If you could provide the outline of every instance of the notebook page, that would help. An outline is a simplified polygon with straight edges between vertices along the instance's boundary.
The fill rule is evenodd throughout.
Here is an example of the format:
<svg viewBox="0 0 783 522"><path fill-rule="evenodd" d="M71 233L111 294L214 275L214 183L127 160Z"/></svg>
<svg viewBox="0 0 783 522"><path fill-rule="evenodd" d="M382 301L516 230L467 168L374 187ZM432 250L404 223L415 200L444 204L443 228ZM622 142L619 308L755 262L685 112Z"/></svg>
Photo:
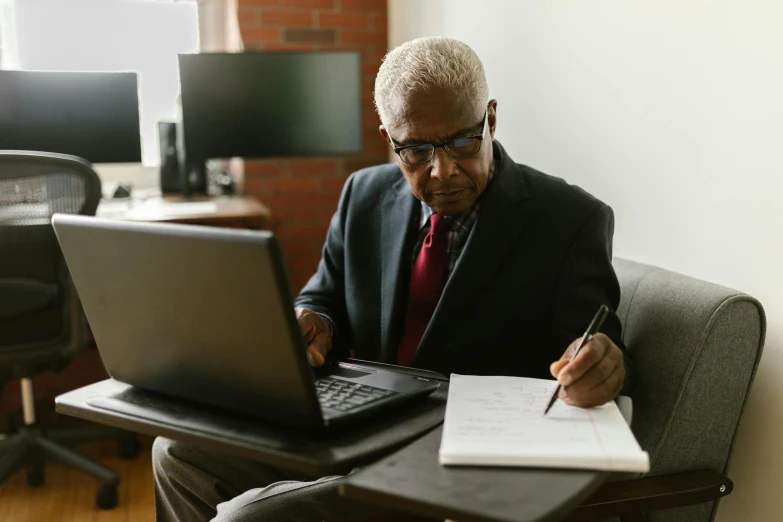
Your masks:
<svg viewBox="0 0 783 522"><path fill-rule="evenodd" d="M556 385L556 381L515 377L496 377L452 375L439 457L442 465L486 465L566 468L640 472L650 471L648 454L642 451L614 401L597 408L585 409L569 406L561 401L557 402L545 417L543 411Z"/></svg>

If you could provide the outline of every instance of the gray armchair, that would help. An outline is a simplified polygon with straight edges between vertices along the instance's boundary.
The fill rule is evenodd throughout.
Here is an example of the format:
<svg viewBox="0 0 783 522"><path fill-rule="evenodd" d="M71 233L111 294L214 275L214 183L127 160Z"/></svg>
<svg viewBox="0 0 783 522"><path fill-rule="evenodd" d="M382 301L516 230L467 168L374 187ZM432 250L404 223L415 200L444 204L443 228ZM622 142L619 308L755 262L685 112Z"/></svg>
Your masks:
<svg viewBox="0 0 783 522"><path fill-rule="evenodd" d="M623 339L639 371L638 385L633 397L633 416L632 429L640 444L650 454L651 470L643 479L640 475L619 474L576 510L569 520L595 520L616 516L628 521L707 522L714 520L719 498L730 493L734 485L726 476L742 416L762 351L766 327L764 310L756 299L735 290L643 264L617 259L614 264L623 291L618 314L623 324Z"/></svg>
<svg viewBox="0 0 783 522"><path fill-rule="evenodd" d="M6 437L0 436L0 483L21 468L26 468L28 483L34 487L44 482L44 460L52 460L94 476L104 484L98 491L96 501L99 507L107 509L116 506L118 476L114 471L75 452L66 445L99 438L113 438L121 441L121 453L130 457L137 452L135 436L128 432L107 428L43 431L36 419L32 378L43 370L63 368L74 356L90 345L89 329L50 223L52 213L59 212L94 215L100 196L100 180L88 162L72 156L32 152L0 151L0 384L13 378L21 381L24 424L16 433Z"/></svg>

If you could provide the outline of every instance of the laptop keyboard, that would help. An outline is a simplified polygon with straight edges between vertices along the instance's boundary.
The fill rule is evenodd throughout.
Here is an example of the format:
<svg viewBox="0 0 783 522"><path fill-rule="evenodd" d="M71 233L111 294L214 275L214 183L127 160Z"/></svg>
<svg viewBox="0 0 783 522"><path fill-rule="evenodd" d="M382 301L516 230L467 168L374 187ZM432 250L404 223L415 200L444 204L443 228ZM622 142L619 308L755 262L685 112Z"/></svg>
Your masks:
<svg viewBox="0 0 783 522"><path fill-rule="evenodd" d="M364 385L330 377L317 378L315 382L316 391L321 407L333 409L344 412L363 406L399 393L375 387Z"/></svg>

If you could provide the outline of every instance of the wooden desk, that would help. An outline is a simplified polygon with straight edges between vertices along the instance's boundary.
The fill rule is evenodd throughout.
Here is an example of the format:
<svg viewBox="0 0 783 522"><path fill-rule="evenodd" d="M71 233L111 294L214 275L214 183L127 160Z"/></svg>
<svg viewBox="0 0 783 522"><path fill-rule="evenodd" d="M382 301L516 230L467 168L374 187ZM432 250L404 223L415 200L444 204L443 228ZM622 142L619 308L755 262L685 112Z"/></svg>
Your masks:
<svg viewBox="0 0 783 522"><path fill-rule="evenodd" d="M134 198L113 200L109 199L101 200L96 213L96 217L138 221L183 223L236 228L271 229L271 210L252 196L221 196L213 197L203 196L186 199L179 195L166 195L139 199Z"/></svg>

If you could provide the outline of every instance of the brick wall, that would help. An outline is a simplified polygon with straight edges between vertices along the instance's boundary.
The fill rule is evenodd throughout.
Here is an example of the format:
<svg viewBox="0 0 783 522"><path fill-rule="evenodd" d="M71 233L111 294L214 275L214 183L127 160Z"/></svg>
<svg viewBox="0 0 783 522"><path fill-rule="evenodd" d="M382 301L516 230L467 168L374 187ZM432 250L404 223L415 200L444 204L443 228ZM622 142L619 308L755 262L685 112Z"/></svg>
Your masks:
<svg viewBox="0 0 783 522"><path fill-rule="evenodd" d="M335 157L246 161L244 171L244 191L260 198L270 206L278 222L275 232L280 239L293 292L297 293L316 269L329 221L336 208L342 186L350 173L360 168L387 162L388 148L377 132L379 121L372 102L374 79L387 48L387 0L238 0L240 30L247 50L359 50L362 58L363 151L359 154Z"/></svg>

